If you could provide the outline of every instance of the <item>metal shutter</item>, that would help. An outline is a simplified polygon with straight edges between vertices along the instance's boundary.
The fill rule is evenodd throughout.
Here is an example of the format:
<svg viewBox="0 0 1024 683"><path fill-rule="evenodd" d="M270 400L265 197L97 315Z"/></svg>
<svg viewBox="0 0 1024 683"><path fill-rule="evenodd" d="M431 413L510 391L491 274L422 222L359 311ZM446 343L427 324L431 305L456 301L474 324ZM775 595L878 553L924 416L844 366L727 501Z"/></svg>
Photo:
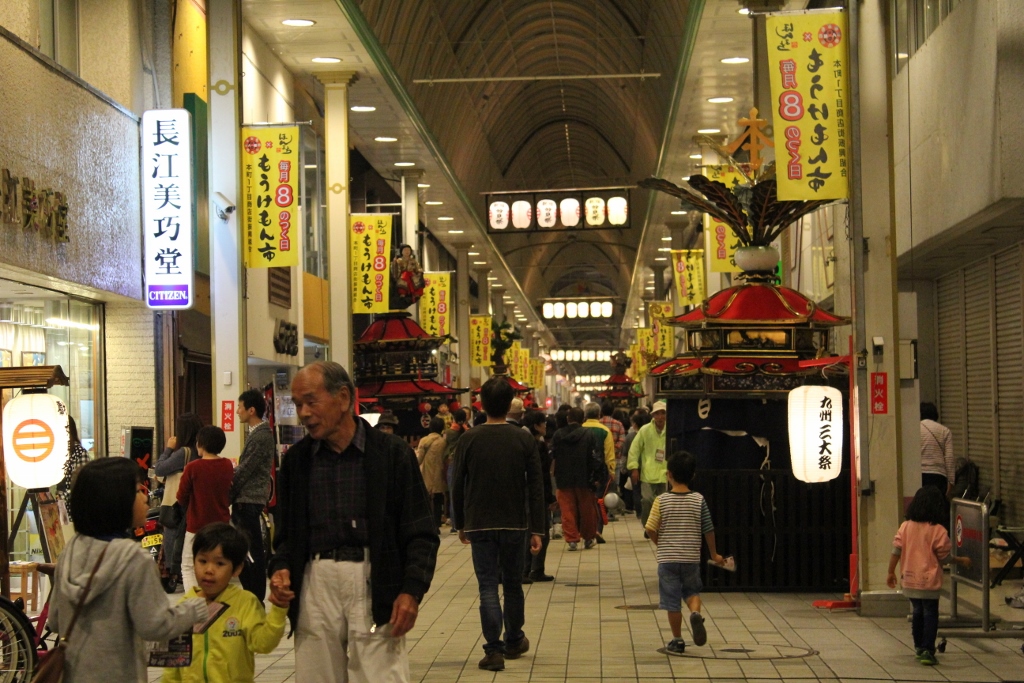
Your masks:
<svg viewBox="0 0 1024 683"><path fill-rule="evenodd" d="M988 258L964 268L964 304L966 379L967 454L980 467L980 478L982 490L992 487L994 480L994 411L992 341L994 335L992 311L991 263Z"/></svg>
<svg viewBox="0 0 1024 683"><path fill-rule="evenodd" d="M966 431L963 344L963 302L962 271L957 271L939 279L936 284L937 334L938 360L938 398L941 423L951 430L954 441L954 453L958 456L965 455Z"/></svg>
<svg viewBox="0 0 1024 683"><path fill-rule="evenodd" d="M1021 270L1022 266L1021 245L997 254L994 258L994 293L995 325L997 418L996 443L1000 468L1000 494L1005 506L1001 517L1007 524L1020 525L1024 520L1024 432L1024 348L1024 323Z"/></svg>

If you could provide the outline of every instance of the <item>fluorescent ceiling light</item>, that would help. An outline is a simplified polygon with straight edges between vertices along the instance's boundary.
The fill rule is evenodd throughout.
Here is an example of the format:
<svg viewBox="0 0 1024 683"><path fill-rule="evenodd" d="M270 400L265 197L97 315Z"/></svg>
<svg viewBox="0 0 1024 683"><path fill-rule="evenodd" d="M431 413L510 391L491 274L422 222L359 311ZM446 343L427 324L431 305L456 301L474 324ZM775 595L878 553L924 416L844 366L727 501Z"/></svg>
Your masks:
<svg viewBox="0 0 1024 683"><path fill-rule="evenodd" d="M653 260L658 261L666 261L668 260L667 257L657 257Z"/></svg>
<svg viewBox="0 0 1024 683"><path fill-rule="evenodd" d="M292 27L309 27L315 25L316 21L305 19L287 19L280 22L284 25Z"/></svg>
<svg viewBox="0 0 1024 683"><path fill-rule="evenodd" d="M749 15L751 11L747 8L742 8L736 11L742 15Z"/></svg>
<svg viewBox="0 0 1024 683"><path fill-rule="evenodd" d="M481 254L478 252L468 252L468 255L471 256L478 256Z"/></svg>
<svg viewBox="0 0 1024 683"><path fill-rule="evenodd" d="M714 97L707 100L709 103L720 104L729 103L734 101L734 98L730 97Z"/></svg>
<svg viewBox="0 0 1024 683"><path fill-rule="evenodd" d="M314 57L311 61L318 64L334 64L339 63L342 61L340 58L332 57Z"/></svg>
<svg viewBox="0 0 1024 683"><path fill-rule="evenodd" d="M750 62L749 58L743 57L729 57L721 60L721 63L726 64L744 64Z"/></svg>
<svg viewBox="0 0 1024 683"><path fill-rule="evenodd" d="M899 52L901 53L897 53L897 58L900 59L905 59L909 58L909 54L904 52Z"/></svg>
<svg viewBox="0 0 1024 683"><path fill-rule="evenodd" d="M702 159L702 155L698 153L696 154L692 154L688 156L690 157L688 158L697 160Z"/></svg>
<svg viewBox="0 0 1024 683"><path fill-rule="evenodd" d="M453 221L454 219L453 217L449 216L441 216L437 217L437 220L442 221Z"/></svg>
<svg viewBox="0 0 1024 683"><path fill-rule="evenodd" d="M360 113L364 113L376 111L376 106L356 105L350 107L350 111Z"/></svg>
<svg viewBox="0 0 1024 683"><path fill-rule="evenodd" d="M474 260L473 265L487 265L487 262L485 261L475 261Z"/></svg>
<svg viewBox="0 0 1024 683"><path fill-rule="evenodd" d="M398 138L387 136L378 136L373 139L378 142L396 142Z"/></svg>
<svg viewBox="0 0 1024 683"><path fill-rule="evenodd" d="M678 210L674 211L670 211L672 215L686 215L688 211L682 210Z"/></svg>
<svg viewBox="0 0 1024 683"><path fill-rule="evenodd" d="M303 166L306 169L314 169L318 167L317 164L307 164Z"/></svg>
<svg viewBox="0 0 1024 683"><path fill-rule="evenodd" d="M699 134L716 134L722 132L717 128L705 128L703 129L698 129L697 132Z"/></svg>
<svg viewBox="0 0 1024 683"><path fill-rule="evenodd" d="M448 234L463 234L464 231L462 230L456 230L452 229L454 230L448 230Z"/></svg>
<svg viewBox="0 0 1024 683"><path fill-rule="evenodd" d="M423 189L430 188L430 185L425 183L420 183L416 186L419 188Z"/></svg>
<svg viewBox="0 0 1024 683"><path fill-rule="evenodd" d="M67 328L86 330L95 331L99 330L99 325L72 321L59 318L49 318L44 322L52 327Z"/></svg>
<svg viewBox="0 0 1024 683"><path fill-rule="evenodd" d="M439 201L435 200L433 201L427 201L426 200L425 205L432 206L436 206L443 205L443 201Z"/></svg>
<svg viewBox="0 0 1024 683"><path fill-rule="evenodd" d="M670 252L672 248L668 247L662 247L657 249L660 252ZM651 276L653 279L653 274Z"/></svg>
<svg viewBox="0 0 1024 683"><path fill-rule="evenodd" d="M671 241L673 237L669 236L668 237L664 237L660 239L663 241Z"/></svg>
<svg viewBox="0 0 1024 683"><path fill-rule="evenodd" d="M403 161L405 162L395 162L394 165L396 167L411 167L415 165L415 162Z"/></svg>
<svg viewBox="0 0 1024 683"><path fill-rule="evenodd" d="M487 280L488 279L490 281L496 281L499 279L495 276L488 276Z"/></svg>

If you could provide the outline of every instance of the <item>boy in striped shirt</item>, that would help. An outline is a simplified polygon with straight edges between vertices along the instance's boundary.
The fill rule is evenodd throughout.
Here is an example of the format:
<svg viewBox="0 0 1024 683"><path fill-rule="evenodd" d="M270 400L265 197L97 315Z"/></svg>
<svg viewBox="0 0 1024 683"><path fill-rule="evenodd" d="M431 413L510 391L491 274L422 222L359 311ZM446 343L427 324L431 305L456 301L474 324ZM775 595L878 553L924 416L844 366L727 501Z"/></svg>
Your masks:
<svg viewBox="0 0 1024 683"><path fill-rule="evenodd" d="M696 472L696 459L686 451L678 451L670 456L667 462L667 477L670 489L655 499L645 528L651 540L657 545L660 609L666 610L674 639L665 645L668 652L680 655L686 649L681 634L682 616L681 605L684 600L690 611L690 623L695 645L702 646L708 641L701 610L700 592L702 588L700 573L701 534L707 542L712 562L721 566L726 560L717 552L714 528L706 501L700 493L691 491L690 487Z"/></svg>

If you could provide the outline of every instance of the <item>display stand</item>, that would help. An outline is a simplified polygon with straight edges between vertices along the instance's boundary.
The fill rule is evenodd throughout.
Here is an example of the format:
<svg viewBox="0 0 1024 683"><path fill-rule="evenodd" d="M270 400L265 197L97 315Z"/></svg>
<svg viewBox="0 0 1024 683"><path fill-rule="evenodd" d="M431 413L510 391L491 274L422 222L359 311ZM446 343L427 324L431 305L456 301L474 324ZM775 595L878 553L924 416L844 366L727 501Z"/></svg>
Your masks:
<svg viewBox="0 0 1024 683"><path fill-rule="evenodd" d="M40 494L49 496L49 489L44 488L40 489L31 489L26 491L14 521L11 527L7 542L8 549L13 546L15 539L30 502L32 506L32 511L35 521L45 562L50 564L53 560L49 546L49 542L44 531L44 524L40 510Z"/></svg>
<svg viewBox="0 0 1024 683"><path fill-rule="evenodd" d="M22 367L0 368L0 389L48 389L55 385L68 386L70 381L60 366L38 366L36 367ZM0 443L0 594L9 599L10 593L10 541L8 525L7 488L7 474L2 443ZM0 413L0 427L2 427L2 413ZM41 539L45 548L46 544L45 539ZM42 525L39 531L42 535Z"/></svg>
<svg viewBox="0 0 1024 683"><path fill-rule="evenodd" d="M940 622L938 650L944 653L947 638L971 639L978 638L1001 639L1005 638L1024 639L1024 630L995 629L990 613L989 520L988 496L983 502L955 498L950 504L950 528L952 535L952 550L950 598L951 605L949 618ZM964 619L959 616L959 589L961 585L973 587L981 592L981 621ZM970 568L962 568L954 559L967 556L971 562ZM981 627L977 630L962 627Z"/></svg>

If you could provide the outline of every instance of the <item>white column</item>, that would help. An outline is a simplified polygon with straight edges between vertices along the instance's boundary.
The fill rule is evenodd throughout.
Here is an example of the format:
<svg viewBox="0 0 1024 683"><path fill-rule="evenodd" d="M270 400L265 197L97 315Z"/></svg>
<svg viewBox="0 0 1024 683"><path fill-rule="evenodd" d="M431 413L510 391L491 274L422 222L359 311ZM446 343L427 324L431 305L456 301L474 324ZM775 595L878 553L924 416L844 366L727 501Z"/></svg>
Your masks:
<svg viewBox="0 0 1024 683"><path fill-rule="evenodd" d="M455 386L470 388L471 362L469 344L470 291L469 282L469 244L456 244L456 284L457 296L455 337L459 340L458 347L458 376ZM471 395L468 391L460 397L460 402L464 405L471 405Z"/></svg>
<svg viewBox="0 0 1024 683"><path fill-rule="evenodd" d="M355 72L317 73L317 78L325 85L325 140L327 227L330 315L330 338L331 358L351 371L353 343L351 321L352 317L350 285L351 281L348 230L350 207L349 200L348 87L356 80Z"/></svg>
<svg viewBox="0 0 1024 683"><path fill-rule="evenodd" d="M418 183L423 175L422 169L410 169L403 172L401 180L402 204L402 226L403 242L410 245L414 250L422 265L425 256L422 252L418 234L419 216L419 206Z"/></svg>
<svg viewBox="0 0 1024 683"><path fill-rule="evenodd" d="M228 213L214 205L210 207L210 277L213 416L217 424L224 426L222 411L232 409L244 385L246 372L245 353L245 310L243 302L243 259L241 234L236 211ZM209 194L211 198L221 195L235 207L240 203L239 129L240 77L238 60L240 49L237 39L241 32L237 3L233 0L210 0L207 5L208 55L210 80L209 129ZM233 415L234 433L229 433L223 457L239 458L243 431Z"/></svg>

